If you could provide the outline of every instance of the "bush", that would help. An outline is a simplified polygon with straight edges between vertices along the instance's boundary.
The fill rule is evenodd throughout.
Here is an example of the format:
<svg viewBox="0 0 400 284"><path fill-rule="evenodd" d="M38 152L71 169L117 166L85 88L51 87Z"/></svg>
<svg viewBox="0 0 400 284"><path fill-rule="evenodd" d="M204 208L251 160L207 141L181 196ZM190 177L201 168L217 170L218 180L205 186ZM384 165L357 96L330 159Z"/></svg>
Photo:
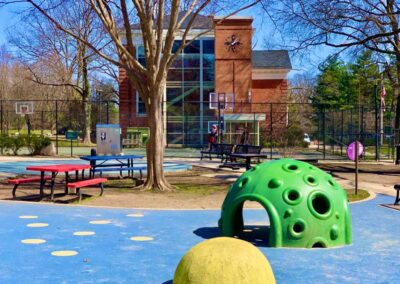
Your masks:
<svg viewBox="0 0 400 284"><path fill-rule="evenodd" d="M7 146L6 148L11 150L14 155L18 155L18 151L27 144L24 136L8 136L6 144L7 144Z"/></svg>
<svg viewBox="0 0 400 284"><path fill-rule="evenodd" d="M39 155L41 150L45 147L49 146L51 143L51 142L50 138L42 136L36 135L26 136L26 145L30 154L33 155Z"/></svg>

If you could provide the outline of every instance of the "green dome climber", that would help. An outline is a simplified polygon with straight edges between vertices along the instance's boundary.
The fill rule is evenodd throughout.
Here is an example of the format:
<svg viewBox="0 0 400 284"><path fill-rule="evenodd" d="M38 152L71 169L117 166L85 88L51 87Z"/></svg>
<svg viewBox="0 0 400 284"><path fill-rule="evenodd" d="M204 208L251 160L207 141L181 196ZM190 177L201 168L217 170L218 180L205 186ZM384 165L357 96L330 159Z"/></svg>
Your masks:
<svg viewBox="0 0 400 284"><path fill-rule="evenodd" d="M269 162L265 162L257 165L240 176L232 186L224 201L219 225L224 236L234 236L242 232L244 226L242 213L244 201L255 201L260 203L267 211L270 223L268 242L271 247L302 247L306 248L319 247L332 247L350 244L352 240L350 216L346 193L340 185L334 180L332 176L310 164L292 159L282 159Z"/></svg>

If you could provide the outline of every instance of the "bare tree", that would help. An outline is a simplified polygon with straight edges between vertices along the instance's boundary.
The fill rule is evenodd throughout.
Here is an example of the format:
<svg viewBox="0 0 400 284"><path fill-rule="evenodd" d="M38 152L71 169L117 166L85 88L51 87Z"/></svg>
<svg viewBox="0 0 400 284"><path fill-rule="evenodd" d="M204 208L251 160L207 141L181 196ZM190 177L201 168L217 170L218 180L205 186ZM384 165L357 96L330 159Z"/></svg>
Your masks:
<svg viewBox="0 0 400 284"><path fill-rule="evenodd" d="M9 33L10 42L17 48L18 59L31 71L33 81L42 85L59 87L63 89L68 99L81 99L82 107L79 112L83 114L82 126L84 143L90 143L91 122L90 99L91 72L94 73L109 66L104 60L100 60L97 54L90 49L81 41L57 28L41 13L35 9L28 9L24 14L21 20ZM48 12L78 37L86 41L94 42L94 46L99 49L104 48L107 43L104 39L104 31L90 4L82 1L70 5L71 1L56 1L49 1L53 8Z"/></svg>
<svg viewBox="0 0 400 284"><path fill-rule="evenodd" d="M290 43L285 46L297 50L305 50L315 46L324 45L337 48L341 51L345 50L356 49L360 47L369 49L386 57L394 57L396 66L395 94L397 101L395 124L397 130L400 126L400 91L399 87L400 77L400 34L399 17L400 13L399 2L395 0L361 0L357 1L349 0L285 0L274 2L267 0L263 2L265 10L281 33Z"/></svg>
<svg viewBox="0 0 400 284"><path fill-rule="evenodd" d="M138 92L145 105L148 116L148 123L150 130L150 138L147 144L147 178L141 189L154 189L164 191L174 190L165 178L163 168L165 142L163 130L162 104L168 69L182 50L195 39L211 31L211 29L191 34L193 24L200 13L210 15L220 12L229 16L252 6L259 2L259 0L246 1L198 0L187 1L173 0L168 1L162 0L144 0L120 1L86 0L102 23L115 47L118 59L108 55L102 50L98 48L91 42L61 23L58 18L53 16L51 12L54 8L49 1L39 1L27 0L32 6L46 16L48 20L60 30L70 35L90 48L101 57L118 66L125 69L133 86ZM145 65L141 64L136 58L135 54L138 40L144 47ZM175 52L171 52L176 37L181 39L180 45ZM135 24L140 30L140 35L134 35L132 28ZM77 3L83 1L73 1Z"/></svg>

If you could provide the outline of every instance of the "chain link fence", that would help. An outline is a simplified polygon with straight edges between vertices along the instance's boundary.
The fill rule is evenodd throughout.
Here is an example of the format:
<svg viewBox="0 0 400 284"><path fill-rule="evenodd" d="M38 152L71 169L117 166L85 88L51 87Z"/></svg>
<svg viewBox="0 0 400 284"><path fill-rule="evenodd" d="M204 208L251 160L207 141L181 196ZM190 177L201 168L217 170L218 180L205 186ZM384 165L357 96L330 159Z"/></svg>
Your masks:
<svg viewBox="0 0 400 284"><path fill-rule="evenodd" d="M363 159L391 160L395 158L395 142L399 132L393 128L394 110L389 108L383 111L362 106L342 106L337 109L327 106L317 106L306 103L235 103L233 110L217 109L210 109L209 102L181 101L181 102L164 102L164 120L167 148L172 149L182 147L182 151L173 151L178 155L185 156L185 149L192 153L194 148L207 147L209 134L212 124L219 125L219 142L234 144L246 143L263 146L263 152L269 153L270 158L284 157L326 159L346 159L347 145L356 140L361 141L365 148ZM57 148L69 145L64 137L67 130L78 131L78 142L73 145L78 146L84 135L87 121L89 122L91 141L95 141L96 124L108 123L119 124L119 104L114 101L90 101L90 107L86 112L84 102L77 100L33 100L33 113L23 116L17 114L16 105L21 100L1 100L0 105L0 129L2 134L17 135L30 133L50 137ZM135 126L135 118L130 125Z"/></svg>

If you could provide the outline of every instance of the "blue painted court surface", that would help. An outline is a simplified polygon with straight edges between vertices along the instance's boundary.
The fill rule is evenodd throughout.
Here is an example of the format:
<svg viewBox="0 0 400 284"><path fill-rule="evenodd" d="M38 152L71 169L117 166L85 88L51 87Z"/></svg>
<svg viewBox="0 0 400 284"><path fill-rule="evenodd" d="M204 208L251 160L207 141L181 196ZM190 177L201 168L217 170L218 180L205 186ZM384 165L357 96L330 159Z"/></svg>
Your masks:
<svg viewBox="0 0 400 284"><path fill-rule="evenodd" d="M0 202L0 283L170 283L176 266L183 255L189 248L205 239L219 235L216 224L220 214L219 210L158 210L109 209L101 208L9 202ZM276 249L263 246L263 242L253 239L270 261L278 283L399 283L400 227L400 212L379 206L393 202L393 197L378 196L375 200L350 205L353 227L353 245L334 249ZM245 215L246 224L257 224L252 228L257 231L260 222L266 222L266 213L262 210L246 210ZM75 256L53 256L52 252L65 250L78 252ZM25 244L20 242L27 239L41 239L47 241L42 244ZM87 236L74 236L73 232L90 231L96 234ZM31 223L47 223L48 227L27 227ZM20 216L37 216L37 219L21 219ZM90 221L107 221L106 224L91 224ZM139 237L139 241L131 240L132 237Z"/></svg>
<svg viewBox="0 0 400 284"><path fill-rule="evenodd" d="M19 174L36 174L38 172L26 171L26 166L44 165L65 164L89 164L88 161L77 159L60 160L44 160L24 161L20 161L0 162L0 172ZM164 164L164 168L165 172L172 171L186 170L191 168L191 166L186 164L166 162ZM134 166L146 166L146 160L139 160L134 162ZM113 160L111 160L107 163L113 163Z"/></svg>

